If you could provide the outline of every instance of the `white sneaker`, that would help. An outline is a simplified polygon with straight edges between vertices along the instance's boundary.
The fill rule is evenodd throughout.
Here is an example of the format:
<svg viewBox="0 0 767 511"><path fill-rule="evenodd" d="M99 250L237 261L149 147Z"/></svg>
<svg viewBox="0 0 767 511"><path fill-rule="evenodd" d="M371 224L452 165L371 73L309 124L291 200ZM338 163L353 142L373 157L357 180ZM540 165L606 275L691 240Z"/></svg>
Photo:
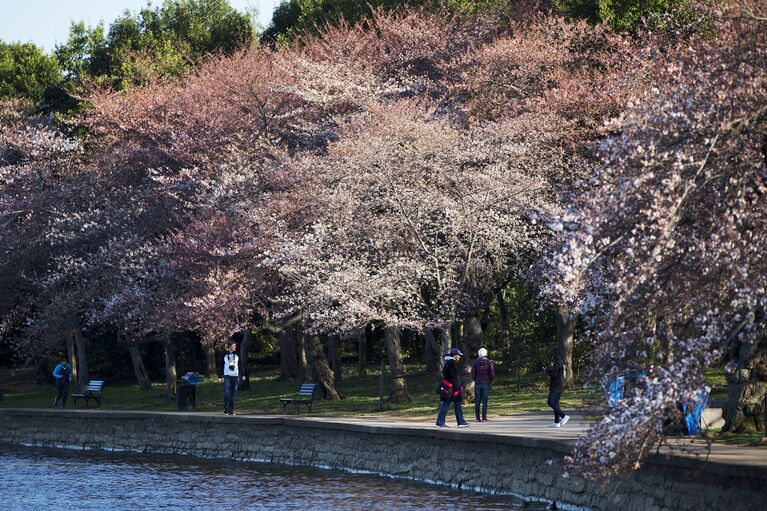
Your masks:
<svg viewBox="0 0 767 511"><path fill-rule="evenodd" d="M449 427L446 425L441 425L438 424L437 423L436 428L441 429L445 429Z"/></svg>
<svg viewBox="0 0 767 511"><path fill-rule="evenodd" d="M565 417L561 419L561 426L565 426L570 419L570 417L569 415L565 415Z"/></svg>
<svg viewBox="0 0 767 511"><path fill-rule="evenodd" d="M561 424L559 423L555 423L553 422L546 427L551 428L561 428Z"/></svg>
<svg viewBox="0 0 767 511"><path fill-rule="evenodd" d="M465 428L470 426L470 424L466 423L462 424L459 424L458 427L461 428Z"/></svg>

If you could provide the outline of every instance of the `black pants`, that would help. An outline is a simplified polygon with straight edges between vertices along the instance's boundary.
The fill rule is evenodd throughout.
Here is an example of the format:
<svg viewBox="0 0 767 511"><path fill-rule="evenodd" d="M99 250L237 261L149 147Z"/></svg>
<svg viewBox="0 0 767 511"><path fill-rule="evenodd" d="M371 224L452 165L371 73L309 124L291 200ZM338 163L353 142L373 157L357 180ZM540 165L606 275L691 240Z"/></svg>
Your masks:
<svg viewBox="0 0 767 511"><path fill-rule="evenodd" d="M559 423L561 419L567 415L562 412L559 404L562 393L562 391L550 391L547 404L554 410L554 422Z"/></svg>
<svg viewBox="0 0 767 511"><path fill-rule="evenodd" d="M57 379L55 383L56 392L56 396L52 406L56 407L61 399L61 408L64 408L66 405L69 387L69 382L61 379Z"/></svg>

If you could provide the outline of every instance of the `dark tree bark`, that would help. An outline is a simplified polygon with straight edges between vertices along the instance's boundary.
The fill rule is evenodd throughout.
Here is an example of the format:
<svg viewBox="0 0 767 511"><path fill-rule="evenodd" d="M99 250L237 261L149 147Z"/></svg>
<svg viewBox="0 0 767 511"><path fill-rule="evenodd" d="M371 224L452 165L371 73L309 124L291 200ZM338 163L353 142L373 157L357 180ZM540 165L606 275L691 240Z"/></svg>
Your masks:
<svg viewBox="0 0 767 511"><path fill-rule="evenodd" d="M767 333L756 339L735 340L728 354L729 361L725 368L725 374L728 384L728 397L723 409L723 418L725 419L724 432L743 433L750 433L763 430L765 422L765 397L767 393Z"/></svg>
<svg viewBox="0 0 767 511"><path fill-rule="evenodd" d="M78 361L77 352L74 339L74 336L72 332L68 332L66 337L67 339L67 348L68 358L71 366L72 376L71 384L75 392L80 392L78 376Z"/></svg>
<svg viewBox="0 0 767 511"><path fill-rule="evenodd" d="M367 329L364 329L358 336L357 340L358 342L358 375L361 379L366 377L366 361L367 339Z"/></svg>
<svg viewBox="0 0 767 511"><path fill-rule="evenodd" d="M395 328L385 328L385 336L387 351L388 362L392 372L389 401L393 403L411 402L412 398L407 390L402 360L401 339L399 330Z"/></svg>
<svg viewBox="0 0 767 511"><path fill-rule="evenodd" d="M141 391L151 390L151 384L145 367L140 349L138 346L130 345L128 348L137 382Z"/></svg>
<svg viewBox="0 0 767 511"><path fill-rule="evenodd" d="M343 373L341 351L341 339L339 335L334 334L329 337L328 350L328 356L329 364L334 376L334 383L337 388L341 386L343 377Z"/></svg>
<svg viewBox="0 0 767 511"><path fill-rule="evenodd" d="M499 291L496 295L499 311L500 330L501 338L502 358L504 362L509 363L511 359L510 332L510 320L508 308L505 301L505 291Z"/></svg>
<svg viewBox="0 0 767 511"><path fill-rule="evenodd" d="M173 400L175 396L175 387L177 378L176 363L174 348L170 339L166 338L163 343L165 354L166 393L166 397L170 400Z"/></svg>
<svg viewBox="0 0 767 511"><path fill-rule="evenodd" d="M206 358L206 376L208 379L215 380L218 378L218 373L217 356L216 351L214 346L208 344L203 346Z"/></svg>
<svg viewBox="0 0 767 511"><path fill-rule="evenodd" d="M575 319L570 317L567 307L561 304L555 304L555 310L557 331L558 343L557 349L562 360L567 369L566 374L566 385L571 388L574 385L573 356L573 331L575 324Z"/></svg>
<svg viewBox="0 0 767 511"><path fill-rule="evenodd" d="M295 338L297 349L299 372L299 377L300 381L307 382L311 380L311 371L308 362L306 344L306 337L301 331L295 330Z"/></svg>
<svg viewBox="0 0 767 511"><path fill-rule="evenodd" d="M82 331L79 325L74 328L73 335L77 353L78 369L78 374L77 379L80 389L86 389L90 378L87 357L87 353L85 339L83 338Z"/></svg>
<svg viewBox="0 0 767 511"><path fill-rule="evenodd" d="M298 379L301 375L301 369L299 365L298 342L298 334L294 331L289 329L281 331L278 335L278 340L280 352L280 375L279 379L282 381L292 381Z"/></svg>
<svg viewBox="0 0 767 511"><path fill-rule="evenodd" d="M320 339L318 335L305 335L304 339L306 350L308 366L314 382L318 384L325 400L337 400L341 399L335 387L333 373L330 369Z"/></svg>
<svg viewBox="0 0 767 511"><path fill-rule="evenodd" d="M469 402L473 402L474 398L474 383L471 377L471 368L477 357L478 350L482 347L483 335L481 319L482 320L483 311L477 310L466 315L463 323L464 334L462 338L462 349L464 356L461 361L462 375L462 385L464 388L464 398Z"/></svg>
<svg viewBox="0 0 767 511"><path fill-rule="evenodd" d="M250 390L248 354L253 339L251 330L248 328L243 331L243 337L240 344L239 363L240 389L245 390Z"/></svg>
<svg viewBox="0 0 767 511"><path fill-rule="evenodd" d="M453 344L452 337L452 324L439 328L438 331L440 336L441 346L441 353L444 357L451 349Z"/></svg>
<svg viewBox="0 0 767 511"><path fill-rule="evenodd" d="M425 347L426 371L432 373L441 371L443 353L441 351L434 332L431 328L424 328Z"/></svg>

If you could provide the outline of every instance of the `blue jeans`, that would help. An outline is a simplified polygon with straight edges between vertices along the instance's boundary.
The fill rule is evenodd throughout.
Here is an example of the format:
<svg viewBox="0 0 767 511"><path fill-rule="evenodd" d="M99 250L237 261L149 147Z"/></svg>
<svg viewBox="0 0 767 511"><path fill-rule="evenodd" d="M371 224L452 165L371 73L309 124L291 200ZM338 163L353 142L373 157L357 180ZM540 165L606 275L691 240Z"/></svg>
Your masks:
<svg viewBox="0 0 767 511"><path fill-rule="evenodd" d="M234 409L234 405L236 393L238 386L238 376L224 376L224 413L232 413Z"/></svg>
<svg viewBox="0 0 767 511"><path fill-rule="evenodd" d="M482 406L482 412L481 419L487 419L487 413L488 399L490 391L490 384L475 384L475 414L477 419L480 420L480 403Z"/></svg>
<svg viewBox="0 0 767 511"><path fill-rule="evenodd" d="M445 424L446 417L450 407L451 401L441 400L436 424L441 426ZM466 422L463 415L461 402L459 401L454 402L454 407L457 423L459 425L466 424Z"/></svg>

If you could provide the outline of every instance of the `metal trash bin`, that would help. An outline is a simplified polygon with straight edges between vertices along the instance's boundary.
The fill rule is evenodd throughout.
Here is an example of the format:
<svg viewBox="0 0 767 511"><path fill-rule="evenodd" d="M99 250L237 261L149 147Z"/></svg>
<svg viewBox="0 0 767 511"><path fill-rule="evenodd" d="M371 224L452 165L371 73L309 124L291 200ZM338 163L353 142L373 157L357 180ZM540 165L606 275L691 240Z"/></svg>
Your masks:
<svg viewBox="0 0 767 511"><path fill-rule="evenodd" d="M196 386L192 384L187 383L187 380L179 379L176 383L176 400L177 410L196 409Z"/></svg>

